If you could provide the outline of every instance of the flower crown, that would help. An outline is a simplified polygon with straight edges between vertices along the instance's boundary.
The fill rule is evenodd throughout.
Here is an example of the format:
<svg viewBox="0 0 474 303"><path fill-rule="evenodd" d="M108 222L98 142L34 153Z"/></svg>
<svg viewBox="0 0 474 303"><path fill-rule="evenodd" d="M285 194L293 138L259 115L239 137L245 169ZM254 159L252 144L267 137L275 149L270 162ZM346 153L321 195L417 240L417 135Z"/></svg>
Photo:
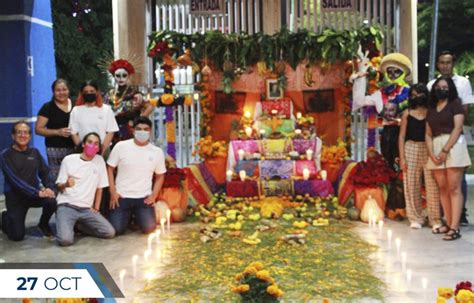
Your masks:
<svg viewBox="0 0 474 303"><path fill-rule="evenodd" d="M124 69L131 75L135 73L135 70L132 64L128 61L124 59L119 59L113 61L108 68L108 71L112 74L114 74L116 70L122 68Z"/></svg>

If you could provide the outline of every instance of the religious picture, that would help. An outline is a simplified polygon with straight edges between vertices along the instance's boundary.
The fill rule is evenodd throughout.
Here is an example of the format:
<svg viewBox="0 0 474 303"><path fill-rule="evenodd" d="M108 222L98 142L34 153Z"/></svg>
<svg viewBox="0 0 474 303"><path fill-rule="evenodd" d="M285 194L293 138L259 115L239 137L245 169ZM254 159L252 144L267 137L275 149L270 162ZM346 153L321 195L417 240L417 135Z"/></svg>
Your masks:
<svg viewBox="0 0 474 303"><path fill-rule="evenodd" d="M274 99L278 99L283 97L283 91L280 87L279 83L277 79L270 79L266 80L266 95L267 99L271 100Z"/></svg>
<svg viewBox="0 0 474 303"><path fill-rule="evenodd" d="M246 94L243 92L238 92L227 94L222 91L215 91L215 109L216 113L223 114L236 114L243 115L243 110L245 99Z"/></svg>
<svg viewBox="0 0 474 303"><path fill-rule="evenodd" d="M306 112L320 113L327 112L333 112L335 109L335 104L334 89L323 89L320 90L303 91L303 95L304 107Z"/></svg>

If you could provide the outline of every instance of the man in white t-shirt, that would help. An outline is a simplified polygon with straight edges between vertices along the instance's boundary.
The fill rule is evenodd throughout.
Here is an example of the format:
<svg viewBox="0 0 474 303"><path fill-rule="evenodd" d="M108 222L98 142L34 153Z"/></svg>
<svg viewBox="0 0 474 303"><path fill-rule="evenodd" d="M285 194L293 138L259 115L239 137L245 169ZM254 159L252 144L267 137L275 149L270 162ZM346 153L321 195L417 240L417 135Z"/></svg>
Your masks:
<svg viewBox="0 0 474 303"><path fill-rule="evenodd" d="M456 87L458 95L462 102L466 117L468 113L468 106L474 103L474 98L472 92L472 88L469 80L465 77L454 74L454 67L456 56L450 51L443 51L438 54L436 66L441 75L451 77ZM462 189L464 200L464 204L463 211L461 217L460 222L462 226L467 226L469 223L467 219L467 211L466 207L467 195L467 184L466 179L464 174L462 185ZM432 86L436 79L432 79L427 85L428 89L431 91Z"/></svg>
<svg viewBox="0 0 474 303"><path fill-rule="evenodd" d="M102 195L102 189L108 186L108 182L106 168L104 159L98 153L100 149L100 136L96 133L90 133L85 135L82 142L83 152L80 154L73 154L65 157L62 162L56 183L60 192L57 197L58 205L56 219L58 243L62 246L68 246L73 244L74 238L74 226L78 222L78 228L85 233L102 238L111 238L115 236L115 230L109 222L99 212Z"/></svg>
<svg viewBox="0 0 474 303"><path fill-rule="evenodd" d="M165 159L163 151L149 142L152 123L147 117L138 117L134 122L134 138L117 143L110 155L107 162L108 166L107 169L109 181L110 197L110 211L108 219L115 228L117 235L123 234L125 232L132 214L134 214L136 222L144 234L154 232L156 225L156 219L154 205L157 196L162 186L164 179L164 173L166 172ZM114 180L114 170L117 169L117 174Z"/></svg>

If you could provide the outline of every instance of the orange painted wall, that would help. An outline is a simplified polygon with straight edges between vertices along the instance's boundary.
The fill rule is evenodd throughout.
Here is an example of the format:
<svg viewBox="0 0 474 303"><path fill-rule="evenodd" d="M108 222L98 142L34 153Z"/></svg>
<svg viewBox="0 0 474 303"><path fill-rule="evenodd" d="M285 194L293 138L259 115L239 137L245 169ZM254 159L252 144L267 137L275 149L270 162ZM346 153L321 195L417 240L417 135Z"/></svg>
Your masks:
<svg viewBox="0 0 474 303"><path fill-rule="evenodd" d="M337 139L343 136L344 126L344 121L342 99L342 92L340 88L344 82L344 72L342 64L335 64L330 67L324 72L319 68L313 67L313 79L315 82L311 87L307 86L304 81L304 65L299 65L295 72L288 65L286 71L288 80L288 84L284 93L285 97L290 97L293 101L295 113L299 111L306 115L304 108L303 95L303 91L322 89L334 89L335 101L335 110L332 112L311 114L315 119L315 123L318 135L323 140L324 144L328 145L336 143ZM256 102L260 101L260 96L265 93L265 79L254 72L242 75L232 86L236 92L246 92L244 111L249 110L253 115ZM227 114L215 114L211 122L211 134L215 140L224 140L228 141L231 130L231 124L233 120L240 121L241 115ZM215 72L211 76L211 90L215 91L220 89L221 75ZM211 104L211 108L215 108L215 104ZM210 102L214 103L214 99Z"/></svg>

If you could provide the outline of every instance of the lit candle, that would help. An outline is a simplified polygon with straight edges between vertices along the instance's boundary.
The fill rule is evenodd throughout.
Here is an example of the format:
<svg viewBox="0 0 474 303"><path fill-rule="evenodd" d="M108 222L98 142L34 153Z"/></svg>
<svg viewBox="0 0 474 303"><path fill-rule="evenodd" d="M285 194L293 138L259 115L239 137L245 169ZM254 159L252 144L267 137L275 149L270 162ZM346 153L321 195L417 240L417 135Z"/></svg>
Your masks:
<svg viewBox="0 0 474 303"><path fill-rule="evenodd" d="M120 282L120 287L123 292L124 289L124 278L126 274L126 270L125 269L121 269L123 270L120 270L119 276Z"/></svg>
<svg viewBox="0 0 474 303"><path fill-rule="evenodd" d="M309 169L305 168L303 170L303 178L304 180L308 180L310 176L310 172Z"/></svg>
<svg viewBox="0 0 474 303"><path fill-rule="evenodd" d="M192 68L193 67L190 66L186 67L186 80L187 84L193 84L193 73Z"/></svg>
<svg viewBox="0 0 474 303"><path fill-rule="evenodd" d="M387 231L387 235L388 247L389 251L391 249L391 245L392 235L393 234L391 229L390 229L388 230Z"/></svg>
<svg viewBox="0 0 474 303"><path fill-rule="evenodd" d="M165 232L165 225L164 227L166 220L166 218L162 217L160 220L161 230L161 234L164 234Z"/></svg>
<svg viewBox="0 0 474 303"><path fill-rule="evenodd" d="M155 233L156 246L157 245L158 245L160 241L161 231L160 229L157 229Z"/></svg>
<svg viewBox="0 0 474 303"><path fill-rule="evenodd" d="M152 246L152 242L156 235L153 233L151 233L148 237L148 250L152 249L151 244Z"/></svg>
<svg viewBox="0 0 474 303"><path fill-rule="evenodd" d="M275 110L271 110L271 114L274 115L275 115L279 112L278 111L274 109Z"/></svg>
<svg viewBox="0 0 474 303"><path fill-rule="evenodd" d="M369 211L368 216L368 220L369 228L373 228L372 227L373 220L372 222L373 214L373 209L370 208Z"/></svg>
<svg viewBox="0 0 474 303"><path fill-rule="evenodd" d="M179 71L180 75L179 84L188 84L186 83L187 79L186 74L186 69L184 68L180 68Z"/></svg>
<svg viewBox="0 0 474 303"><path fill-rule="evenodd" d="M247 136L248 137L250 138L252 134L253 130L251 127L246 127L245 130L245 132Z"/></svg>
<svg viewBox="0 0 474 303"><path fill-rule="evenodd" d="M226 174L226 178L227 182L228 182L232 181L233 171L231 170L227 170Z"/></svg>
<svg viewBox="0 0 474 303"><path fill-rule="evenodd" d="M299 134L300 136L302 132L301 129L295 129L294 133L295 131L295 135L299 136Z"/></svg>
<svg viewBox="0 0 474 303"><path fill-rule="evenodd" d="M411 269L407 269L406 274L406 279L408 284L410 284L412 279L412 271Z"/></svg>
<svg viewBox="0 0 474 303"><path fill-rule="evenodd" d="M172 72L174 80L173 82L177 84L179 84L180 80L180 73L179 69L174 69Z"/></svg>
<svg viewBox="0 0 474 303"><path fill-rule="evenodd" d="M151 94L149 93L147 93L146 100L150 100L151 98Z"/></svg>
<svg viewBox="0 0 474 303"><path fill-rule="evenodd" d="M309 149L306 151L306 154L307 160L312 160L313 154L313 150Z"/></svg>
<svg viewBox="0 0 474 303"><path fill-rule="evenodd" d="M327 180L327 171L325 170L321 170L320 173L321 179L323 180Z"/></svg>
<svg viewBox="0 0 474 303"><path fill-rule="evenodd" d="M169 232L170 229L170 220L171 212L168 208L166 211L167 227Z"/></svg>
<svg viewBox="0 0 474 303"><path fill-rule="evenodd" d="M401 254L401 259L402 271L405 272L406 270L407 254L404 250Z"/></svg>
<svg viewBox="0 0 474 303"><path fill-rule="evenodd" d="M424 276L421 280L423 290L426 291L427 289L428 283L428 279L425 277Z"/></svg>
<svg viewBox="0 0 474 303"><path fill-rule="evenodd" d="M239 160L243 160L244 159L245 151L241 149L240 150L239 148L238 153Z"/></svg>
<svg viewBox="0 0 474 303"><path fill-rule="evenodd" d="M198 101L199 99L199 94L197 93L196 92L193 96L195 101Z"/></svg>
<svg viewBox="0 0 474 303"><path fill-rule="evenodd" d="M249 111L245 111L244 116L245 118L249 119L251 117L251 113Z"/></svg>
<svg viewBox="0 0 474 303"><path fill-rule="evenodd" d="M145 263L147 263L152 252L152 250L148 249L146 251L145 249L144 255L144 259Z"/></svg>
<svg viewBox="0 0 474 303"><path fill-rule="evenodd" d="M263 129L262 129L259 131L260 133L262 139L265 135L266 131Z"/></svg>
<svg viewBox="0 0 474 303"><path fill-rule="evenodd" d="M395 240L396 248L397 257L400 253L401 243L401 239L397 237Z"/></svg>
<svg viewBox="0 0 474 303"><path fill-rule="evenodd" d="M241 170L239 173L239 174L241 181L245 181L246 177L246 172L245 170Z"/></svg>
<svg viewBox="0 0 474 303"><path fill-rule="evenodd" d="M161 258L161 251L162 250L158 249L157 248L156 255L157 260L159 260L160 262Z"/></svg>
<svg viewBox="0 0 474 303"><path fill-rule="evenodd" d="M137 276L137 262L139 257L137 256L139 255L135 255L132 257L132 261L133 277L136 278Z"/></svg>
<svg viewBox="0 0 474 303"><path fill-rule="evenodd" d="M301 112L297 112L296 117L297 119L301 119L302 117L302 113Z"/></svg>
<svg viewBox="0 0 474 303"><path fill-rule="evenodd" d="M147 285L148 287L151 281L154 277L154 273L152 271L148 271L145 273L145 277L147 281Z"/></svg>

